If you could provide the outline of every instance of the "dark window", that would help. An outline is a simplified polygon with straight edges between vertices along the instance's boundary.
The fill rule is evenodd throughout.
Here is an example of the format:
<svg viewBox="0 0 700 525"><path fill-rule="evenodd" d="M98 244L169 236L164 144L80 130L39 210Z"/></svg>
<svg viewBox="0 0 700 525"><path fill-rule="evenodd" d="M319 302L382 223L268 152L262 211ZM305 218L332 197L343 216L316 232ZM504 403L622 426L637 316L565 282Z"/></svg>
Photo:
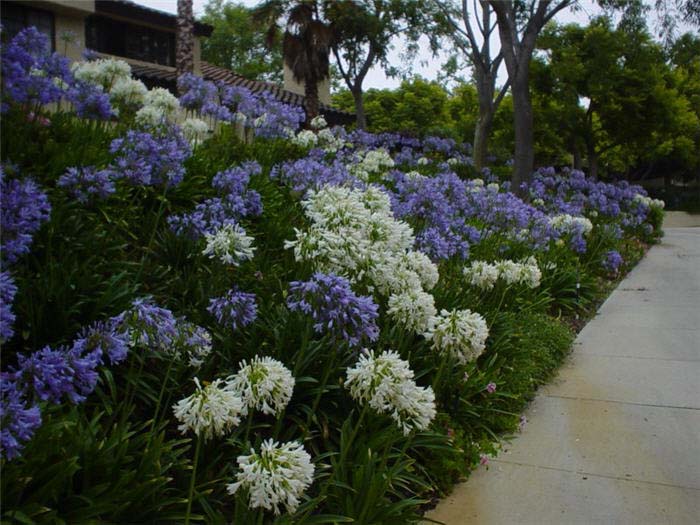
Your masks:
<svg viewBox="0 0 700 525"><path fill-rule="evenodd" d="M175 34L94 15L87 18L86 23L86 46L90 49L103 53L139 60L146 62L170 66L175 66Z"/></svg>
<svg viewBox="0 0 700 525"><path fill-rule="evenodd" d="M30 26L36 27L38 31L44 34L48 37L52 52L55 48L54 33L55 35L54 15L53 13L13 2L5 1L0 3L0 17L2 25L2 37L3 41L9 41L18 33L23 29Z"/></svg>

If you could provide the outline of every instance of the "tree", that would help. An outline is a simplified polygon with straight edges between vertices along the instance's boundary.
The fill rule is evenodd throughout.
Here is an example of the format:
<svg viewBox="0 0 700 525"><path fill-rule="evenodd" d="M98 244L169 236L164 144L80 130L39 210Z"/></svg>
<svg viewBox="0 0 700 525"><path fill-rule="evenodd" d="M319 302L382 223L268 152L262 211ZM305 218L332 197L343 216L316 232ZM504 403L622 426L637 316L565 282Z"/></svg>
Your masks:
<svg viewBox="0 0 700 525"><path fill-rule="evenodd" d="M534 128L532 104L529 88L530 63L538 35L547 22L563 9L571 5L576 0L559 0L555 2L548 0L530 0L527 5L517 2L505 2L497 0L486 0L496 14L501 46L501 50L508 74L513 100L515 141L514 162L512 178L512 186L515 193L522 194L522 184L530 181L534 166Z"/></svg>
<svg viewBox="0 0 700 525"><path fill-rule="evenodd" d="M177 76L179 77L186 73L192 73L194 66L194 20L192 0L178 0L177 5L177 12L176 25L177 29L176 38L176 68Z"/></svg>
<svg viewBox="0 0 700 525"><path fill-rule="evenodd" d="M467 57L473 72L479 104L479 114L473 137L473 156L475 167L479 170L485 166L488 149L488 140L491 133L495 114L510 85L510 80L506 81L496 95L496 82L498 71L503 59L503 53L500 51L492 58L490 38L496 26L492 21L493 10L485 0L473 1L474 13L479 34L478 38L472 22L468 0L463 0L459 9L455 10L449 3L437 1L437 4L446 20L454 30L451 39L456 47Z"/></svg>
<svg viewBox="0 0 700 525"><path fill-rule="evenodd" d="M206 4L203 22L214 26L214 31L202 44L202 58L207 62L232 70L246 78L271 81L281 81L283 69L282 50L279 44L268 48L266 44L265 29L254 23L252 10L241 4L226 2L222 0L211 0ZM278 35L274 41L281 40Z"/></svg>
<svg viewBox="0 0 700 525"><path fill-rule="evenodd" d="M551 79L553 98L568 106L561 112L573 120L577 127L560 130L572 137L581 137L584 142L590 175L597 178L601 159L606 159L609 167L616 171L626 171L643 163L650 169L654 162L675 151L679 154L692 148L692 141L688 137L693 127L697 128L697 118L691 110L688 100L678 91L672 70L665 62L662 48L653 41L645 29L630 30L613 28L609 19L602 17L593 20L587 28L574 25L548 27L542 34L539 46L547 52L548 59L542 65ZM539 83L535 80L533 88Z"/></svg>
<svg viewBox="0 0 700 525"><path fill-rule="evenodd" d="M423 136L431 134L454 136L456 127L450 113L452 107L450 95L439 83L417 77L410 80L403 81L397 89L370 89L364 95L369 127L372 132L399 132L414 136ZM343 110L351 110L354 106L354 97L348 89L334 95L334 103Z"/></svg>
<svg viewBox="0 0 700 525"><path fill-rule="evenodd" d="M366 119L363 101L363 83L368 72L376 64L380 64L388 71L394 71L394 66L388 63L388 53L392 48L392 41L400 34L408 47L408 55L414 54L417 50L417 43L421 35L428 35L431 48L434 52L439 46L440 33L433 22L435 17L430 4L419 0L337 0L324 2L324 16L330 25L334 35L332 49L340 74L353 97L358 129L366 129Z"/></svg>
<svg viewBox="0 0 700 525"><path fill-rule="evenodd" d="M286 26L283 36L282 52L284 62L290 69L296 81L304 83L307 123L318 115L320 105L318 91L318 84L329 77L329 54L333 37L331 29L319 18L318 7L315 1L300 1L291 3L280 0L269 0L256 7L253 18L257 21L265 21L268 25L267 38L268 46L273 48L279 31L277 21L286 17Z"/></svg>

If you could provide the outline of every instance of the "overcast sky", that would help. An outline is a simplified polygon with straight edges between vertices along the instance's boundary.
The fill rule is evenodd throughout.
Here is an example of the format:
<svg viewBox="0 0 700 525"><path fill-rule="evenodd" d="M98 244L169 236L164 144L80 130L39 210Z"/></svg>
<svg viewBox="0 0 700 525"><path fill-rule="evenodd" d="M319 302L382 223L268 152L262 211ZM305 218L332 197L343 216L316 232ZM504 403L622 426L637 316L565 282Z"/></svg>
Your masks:
<svg viewBox="0 0 700 525"><path fill-rule="evenodd" d="M417 56L412 68L413 73L421 76L430 80L436 79L440 71L440 66L445 60L444 56L433 57L426 43L423 50ZM575 22L582 25L586 25L590 17L600 13L600 9L594 0L582 0L578 2L579 9L575 11L568 9L559 13L555 19L561 23L570 23ZM374 67L368 74L364 83L364 88L393 88L398 86L401 80L397 78L388 78L379 67ZM137 3L172 13L177 13L176 0L133 0ZM193 0L195 17L203 14L207 0ZM401 44L398 40L395 44L395 49L390 56L394 62L400 63ZM252 7L259 3L259 0L241 0L237 2ZM506 74L503 65L499 74L499 83L504 82ZM498 45L497 31L494 31L492 48ZM466 70L462 76L468 78L470 73Z"/></svg>

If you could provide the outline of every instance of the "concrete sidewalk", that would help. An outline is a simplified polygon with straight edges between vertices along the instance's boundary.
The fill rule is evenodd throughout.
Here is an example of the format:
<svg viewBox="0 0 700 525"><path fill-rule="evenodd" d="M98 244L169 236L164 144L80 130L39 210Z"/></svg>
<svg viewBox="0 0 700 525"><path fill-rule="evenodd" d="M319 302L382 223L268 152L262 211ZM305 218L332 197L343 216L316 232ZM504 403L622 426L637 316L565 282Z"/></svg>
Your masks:
<svg viewBox="0 0 700 525"><path fill-rule="evenodd" d="M543 388L526 413L529 422L522 433L486 468L482 467L427 516L450 525L483 524L700 524L700 228L669 228L661 244L654 247L602 306L595 318L579 333L573 352L552 384Z"/></svg>

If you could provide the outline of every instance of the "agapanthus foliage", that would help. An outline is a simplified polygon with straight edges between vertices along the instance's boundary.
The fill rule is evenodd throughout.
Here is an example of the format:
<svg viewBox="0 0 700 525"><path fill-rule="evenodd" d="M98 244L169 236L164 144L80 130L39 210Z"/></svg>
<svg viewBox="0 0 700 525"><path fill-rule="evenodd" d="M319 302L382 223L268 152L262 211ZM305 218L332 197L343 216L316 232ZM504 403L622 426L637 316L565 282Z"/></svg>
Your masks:
<svg viewBox="0 0 700 525"><path fill-rule="evenodd" d="M353 348L367 341L375 341L380 333L376 323L378 316L378 308L371 297L358 295L354 293L348 280L337 275L318 272L308 282L297 281L290 283L287 305L290 310L298 311L310 316L314 323L314 329L317 333L328 334L337 339L346 341Z"/></svg>

